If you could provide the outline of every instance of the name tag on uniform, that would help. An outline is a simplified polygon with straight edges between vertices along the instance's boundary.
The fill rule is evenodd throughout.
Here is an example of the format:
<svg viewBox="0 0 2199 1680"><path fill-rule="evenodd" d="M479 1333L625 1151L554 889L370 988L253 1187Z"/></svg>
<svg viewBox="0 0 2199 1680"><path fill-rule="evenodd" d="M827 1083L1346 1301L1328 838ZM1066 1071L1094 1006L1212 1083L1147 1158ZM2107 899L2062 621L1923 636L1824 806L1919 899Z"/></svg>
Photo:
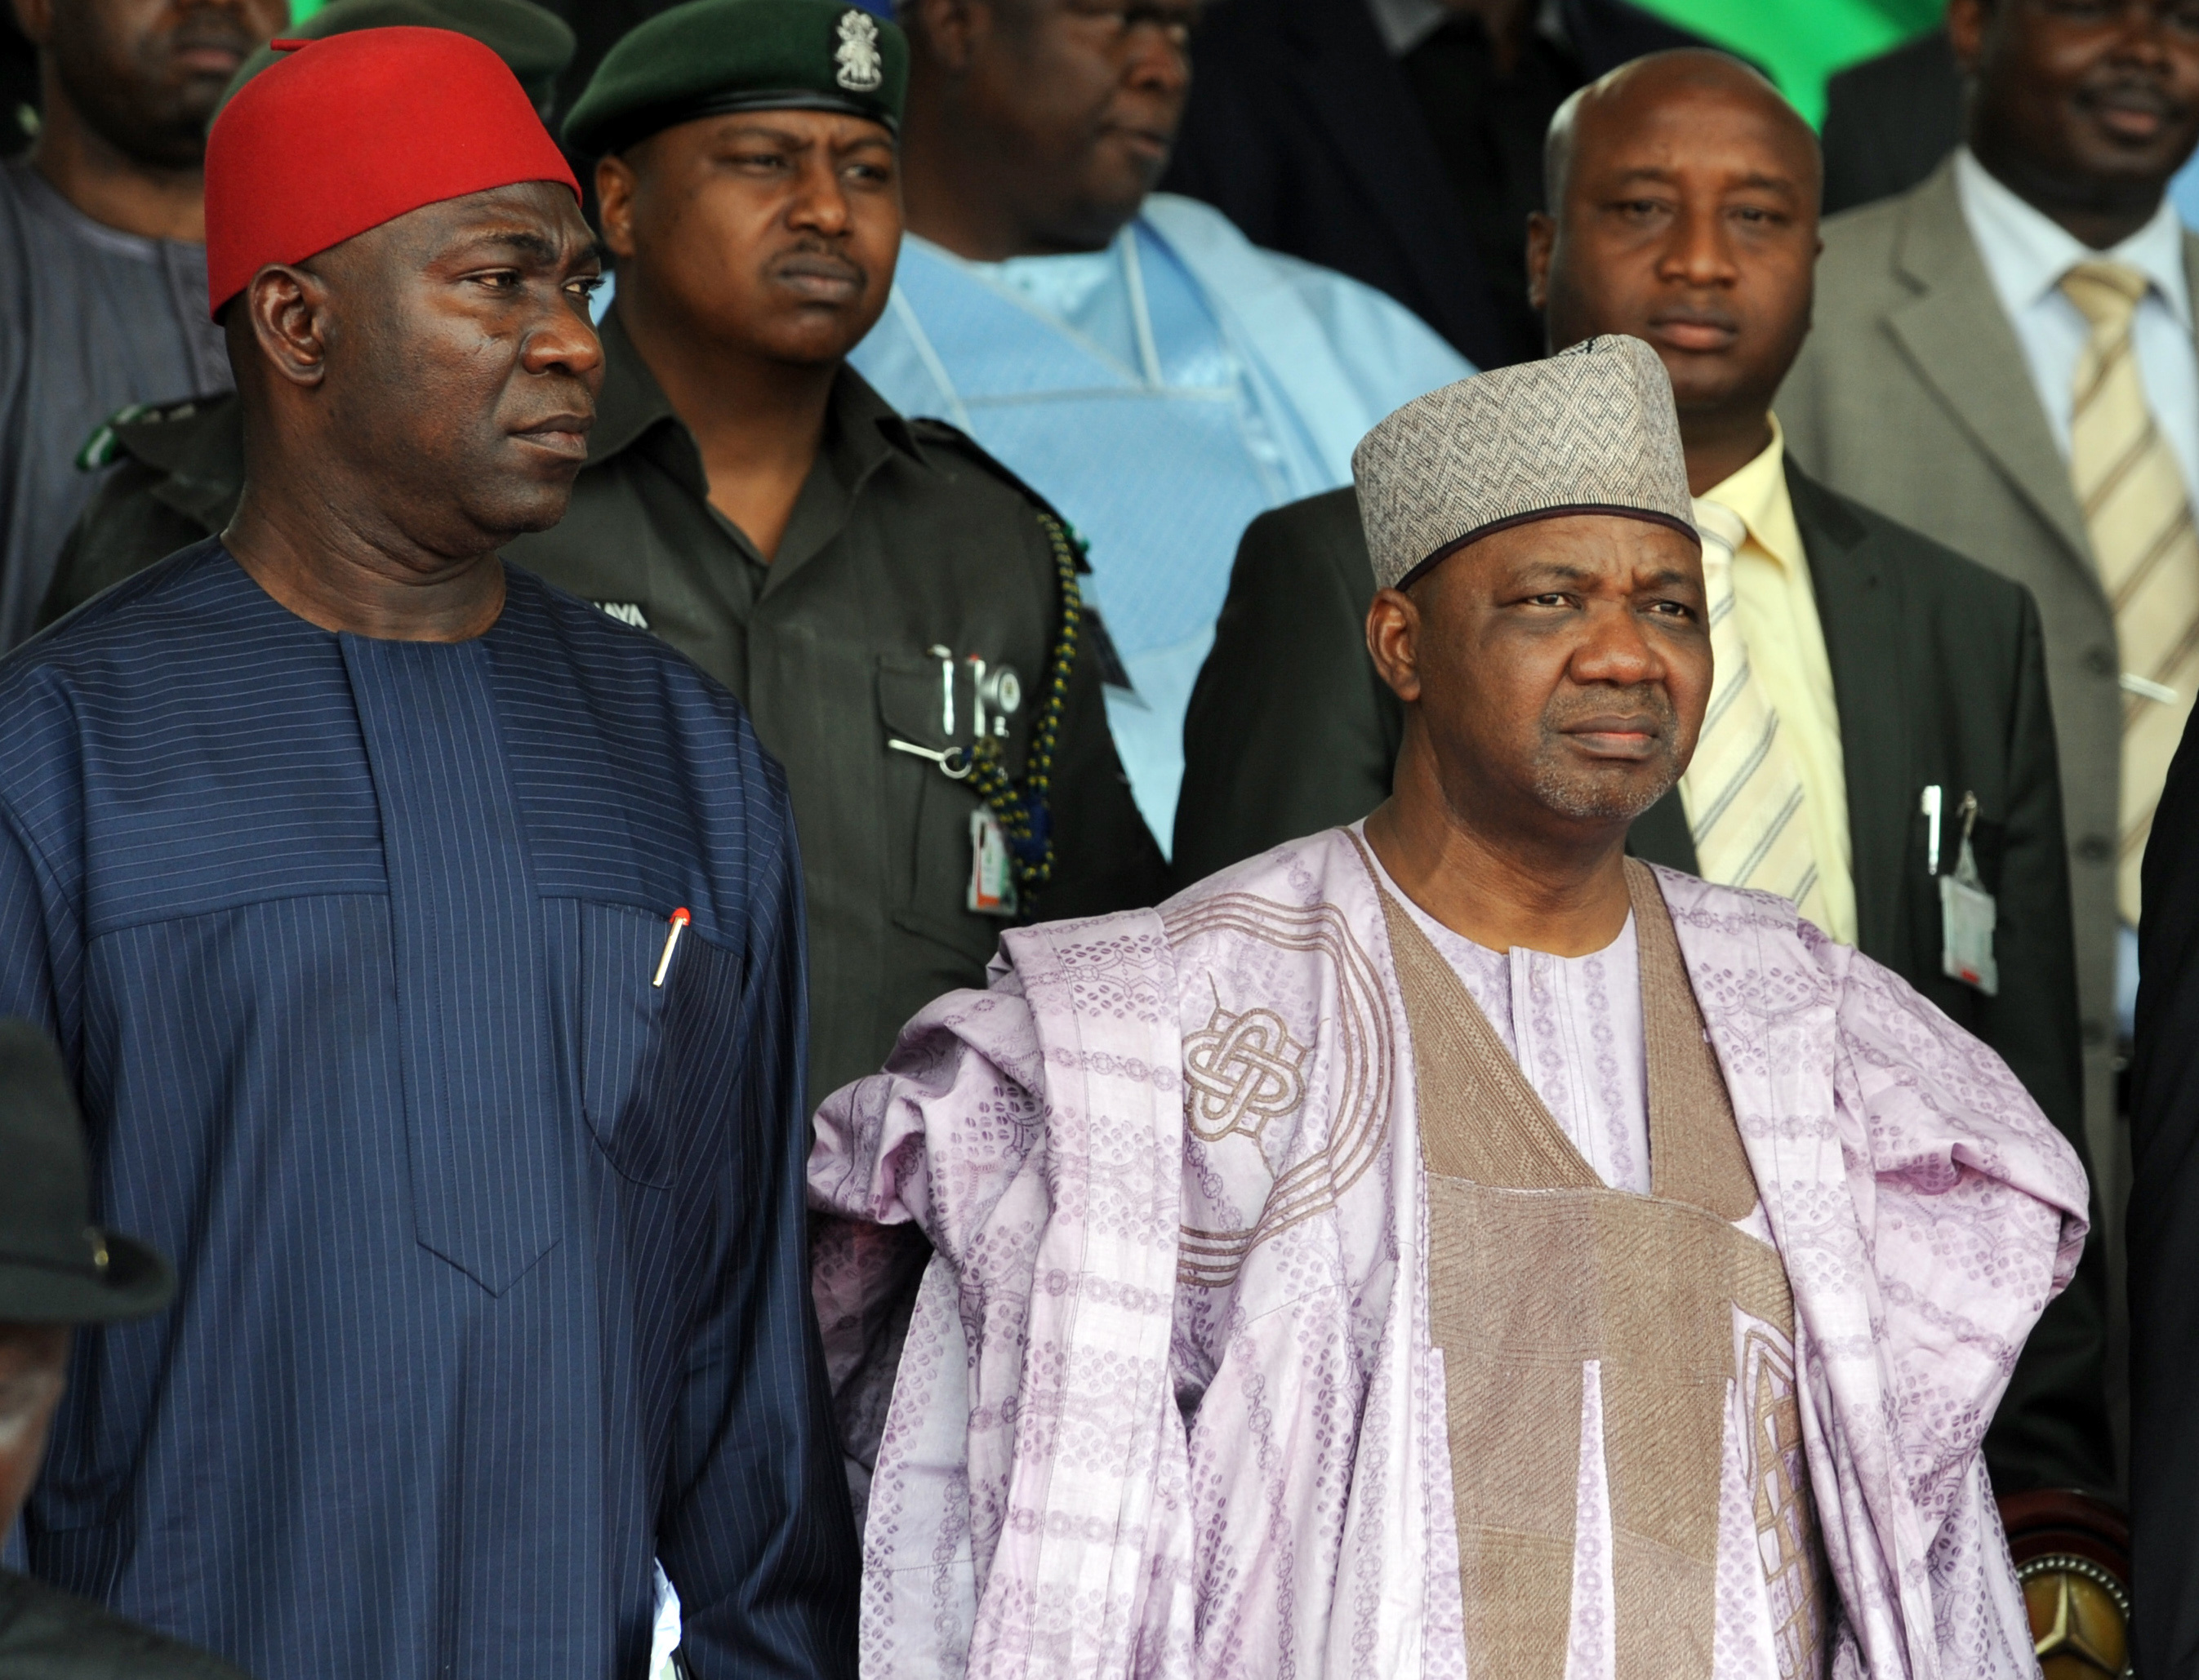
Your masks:
<svg viewBox="0 0 2199 1680"><path fill-rule="evenodd" d="M971 870L966 900L968 910L1011 919L1019 913L1011 850L1004 830L994 811L982 806L971 814Z"/></svg>

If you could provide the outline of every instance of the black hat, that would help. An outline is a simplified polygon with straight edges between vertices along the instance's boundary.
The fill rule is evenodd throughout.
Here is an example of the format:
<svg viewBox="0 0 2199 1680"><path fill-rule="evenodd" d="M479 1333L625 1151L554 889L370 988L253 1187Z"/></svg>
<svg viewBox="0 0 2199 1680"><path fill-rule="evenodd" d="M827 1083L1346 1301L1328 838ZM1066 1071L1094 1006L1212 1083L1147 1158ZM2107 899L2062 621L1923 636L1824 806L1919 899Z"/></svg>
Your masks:
<svg viewBox="0 0 2199 1680"><path fill-rule="evenodd" d="M41 1323L97 1323L143 1317L168 1305L176 1279L166 1262L151 1248L129 1237L101 1229L90 1223L90 1176L80 1117L61 1059L44 1033L27 1020L0 1019L0 1321Z"/></svg>
<svg viewBox="0 0 2199 1680"><path fill-rule="evenodd" d="M539 109L546 108L554 97L556 80L575 55L575 34L563 20L530 0L334 0L304 23L283 33L289 39L319 39L358 30L405 26L438 27L464 34L486 44L506 63ZM216 114L249 82L285 55L265 45L244 60L224 91Z"/></svg>
<svg viewBox="0 0 2199 1680"><path fill-rule="evenodd" d="M592 157L620 152L668 127L738 111L796 108L838 112L869 119L896 133L906 100L909 64L907 38L896 25L845 0L689 0L639 25L612 46L566 120L563 134L569 149Z"/></svg>

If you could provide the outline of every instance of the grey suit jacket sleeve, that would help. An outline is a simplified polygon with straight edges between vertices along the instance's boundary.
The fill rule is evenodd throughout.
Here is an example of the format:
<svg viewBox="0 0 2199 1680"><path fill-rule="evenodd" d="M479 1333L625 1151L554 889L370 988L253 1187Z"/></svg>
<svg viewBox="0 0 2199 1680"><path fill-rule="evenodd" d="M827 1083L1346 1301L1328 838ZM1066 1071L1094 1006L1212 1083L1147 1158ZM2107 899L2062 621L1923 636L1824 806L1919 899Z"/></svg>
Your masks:
<svg viewBox="0 0 2199 1680"><path fill-rule="evenodd" d="M1185 724L1185 774L1175 828L1173 875L1183 886L1287 840L1360 819L1387 797L1403 729L1403 707L1376 672L1365 648L1363 625L1375 589L1354 491L1346 487L1275 509L1252 521L1241 542L1213 647L1193 692Z"/></svg>

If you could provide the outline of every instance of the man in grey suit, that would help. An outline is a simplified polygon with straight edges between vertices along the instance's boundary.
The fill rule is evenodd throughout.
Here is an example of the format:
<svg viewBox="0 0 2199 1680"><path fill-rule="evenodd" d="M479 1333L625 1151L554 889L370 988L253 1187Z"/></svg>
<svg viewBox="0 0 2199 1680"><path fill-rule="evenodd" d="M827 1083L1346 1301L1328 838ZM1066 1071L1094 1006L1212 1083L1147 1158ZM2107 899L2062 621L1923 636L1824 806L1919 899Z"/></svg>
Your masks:
<svg viewBox="0 0 2199 1680"><path fill-rule="evenodd" d="M2131 1169L2114 1101L2120 1018L2126 1022L2136 978L2133 942L2118 974L2118 931L2137 922L2138 865L2162 778L2199 679L2190 633L2199 619L2199 542L2193 539L2190 497L2199 480L2199 369L2191 328L2199 245L2181 230L2164 189L2199 141L2199 32L2190 0L1952 0L1947 27L1970 84L1965 145L1916 189L1828 223L1818 275L1817 327L1775 403L1794 456L1830 485L2030 587L2042 611L2063 782L2084 1040L2087 1124L2114 1272Z"/></svg>
<svg viewBox="0 0 2199 1680"><path fill-rule="evenodd" d="M1895 971L2001 1053L2054 1121L2082 1148L2074 982L2058 782L2037 608L2023 590L1820 486L1782 456L1769 403L1809 327L1818 165L1810 131L1761 78L1724 55L1687 51L1641 60L1591 89L1552 147L1552 218L1537 218L1528 263L1554 346L1615 331L1649 340L1671 372L1699 523L1739 517L1747 535L1731 548L1730 610L1712 609L1721 680L1689 779L1633 825L1636 853L1719 881L1784 891L1829 929ZM1175 871L1187 881L1289 838L1363 816L1386 796L1401 729L1399 705L1373 669L1363 628L1376 590L1350 490L1270 511L1249 528L1186 725L1187 772L1175 831ZM2114 1485L2102 1386L2105 1293L2099 1261L2091 1258L2033 1334L1986 1446L1996 1490ZM1975 794L1973 853L1999 908L1993 994L1945 972L1940 880L1957 864L1963 795ZM1758 743L1771 741L1790 759L1792 776L1773 798L1748 769ZM1761 816L1736 846L1728 830L1752 803ZM1926 789L1939 790L1939 840L1921 806ZM1761 856L1790 855L1783 875L1755 868Z"/></svg>

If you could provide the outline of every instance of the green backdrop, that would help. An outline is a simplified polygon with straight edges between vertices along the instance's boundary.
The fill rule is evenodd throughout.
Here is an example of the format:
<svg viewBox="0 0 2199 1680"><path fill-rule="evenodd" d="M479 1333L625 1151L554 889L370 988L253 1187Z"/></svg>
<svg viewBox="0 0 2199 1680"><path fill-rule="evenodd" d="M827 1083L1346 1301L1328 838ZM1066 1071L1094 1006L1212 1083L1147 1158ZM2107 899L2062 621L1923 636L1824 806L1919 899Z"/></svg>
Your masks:
<svg viewBox="0 0 2199 1680"><path fill-rule="evenodd" d="M1944 0L1635 0L1647 9L1740 53L1766 70L1813 125L1823 121L1825 78L1834 72L1888 49L1935 26L1944 11Z"/></svg>

